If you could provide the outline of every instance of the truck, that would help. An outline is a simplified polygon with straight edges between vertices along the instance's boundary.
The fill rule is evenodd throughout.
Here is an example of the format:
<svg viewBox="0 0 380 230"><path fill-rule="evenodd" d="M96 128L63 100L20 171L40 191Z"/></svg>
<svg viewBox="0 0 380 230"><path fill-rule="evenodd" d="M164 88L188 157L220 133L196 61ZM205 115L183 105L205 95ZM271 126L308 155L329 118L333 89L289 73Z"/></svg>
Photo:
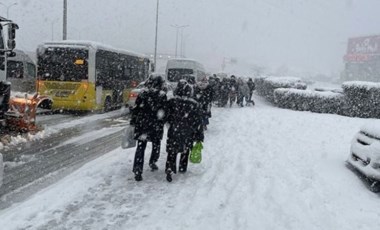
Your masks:
<svg viewBox="0 0 380 230"><path fill-rule="evenodd" d="M7 73L7 57L15 56L15 53L13 51L16 45L15 38L17 28L18 30L18 25L10 20L2 17L0 17L0 120L2 124L1 131L2 132L4 131L3 127L5 126L4 121L7 112L9 108L9 104L11 89L11 84L7 80L6 71Z"/></svg>
<svg viewBox="0 0 380 230"><path fill-rule="evenodd" d="M0 130L0 134L4 133L6 125L5 121L6 113L9 109L10 98L11 88L11 84L7 81L6 76L7 68L6 70L7 62L7 56L15 56L14 50L16 43L15 41L16 29L18 29L18 25L10 20L6 19L7 18L0 17L0 119L1 123ZM2 154L0 152L0 187L2 184L4 167Z"/></svg>
<svg viewBox="0 0 380 230"><path fill-rule="evenodd" d="M16 30L19 28L17 24L10 20L2 17L0 17L0 139L3 134L37 131L36 120L36 114L37 108L45 102L51 100L46 96L42 96L37 94L33 95L24 94L26 96L18 97L11 97L11 84L8 79L7 72L8 74L7 67L9 58L15 57L16 53L14 50L16 46Z"/></svg>

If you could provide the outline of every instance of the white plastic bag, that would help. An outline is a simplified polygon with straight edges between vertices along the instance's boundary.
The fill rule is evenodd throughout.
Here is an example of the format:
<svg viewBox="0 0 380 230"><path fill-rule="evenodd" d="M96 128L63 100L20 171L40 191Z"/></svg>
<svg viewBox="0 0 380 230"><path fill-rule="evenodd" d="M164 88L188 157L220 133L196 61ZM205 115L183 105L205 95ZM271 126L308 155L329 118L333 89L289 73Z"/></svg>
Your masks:
<svg viewBox="0 0 380 230"><path fill-rule="evenodd" d="M121 146L124 150L125 149L136 147L136 140L134 138L134 126L129 125L124 129L122 137Z"/></svg>

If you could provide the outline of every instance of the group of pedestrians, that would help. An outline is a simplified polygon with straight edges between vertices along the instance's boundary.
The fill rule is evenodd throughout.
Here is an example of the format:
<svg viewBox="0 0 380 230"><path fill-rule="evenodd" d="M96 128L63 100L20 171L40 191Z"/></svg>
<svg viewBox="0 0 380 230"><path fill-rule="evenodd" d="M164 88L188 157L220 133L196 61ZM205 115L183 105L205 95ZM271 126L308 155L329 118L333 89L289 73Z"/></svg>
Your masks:
<svg viewBox="0 0 380 230"><path fill-rule="evenodd" d="M130 124L134 126L134 139L138 141L133 166L133 171L136 181L142 181L142 177L144 161L144 154L148 142L152 142L152 150L149 162L149 166L152 171L158 170L157 162L160 156L160 149L164 131L164 126L167 122L169 126L167 134L167 141L166 145L167 159L165 167L166 179L171 183L173 173L177 173L177 155L180 154L179 165L178 169L179 173L184 173L187 171L189 155L194 143L195 142L204 142L204 130L207 128L208 120L211 116L212 89L208 83L206 78L196 84L191 84L185 80L180 80L174 92L174 97L168 100L164 88L164 79L160 76L156 76L148 80L147 89L138 95L135 105L132 110L132 115Z"/></svg>
<svg viewBox="0 0 380 230"><path fill-rule="evenodd" d="M221 80L214 74L210 81L212 84L213 90L215 94L214 101L219 107L224 107L229 104L230 108L235 103L241 107L244 107L244 105L254 105L254 101L252 99L252 94L255 89L255 85L252 79L253 78L249 78L247 82L244 78L236 78L234 74L229 78L224 78Z"/></svg>

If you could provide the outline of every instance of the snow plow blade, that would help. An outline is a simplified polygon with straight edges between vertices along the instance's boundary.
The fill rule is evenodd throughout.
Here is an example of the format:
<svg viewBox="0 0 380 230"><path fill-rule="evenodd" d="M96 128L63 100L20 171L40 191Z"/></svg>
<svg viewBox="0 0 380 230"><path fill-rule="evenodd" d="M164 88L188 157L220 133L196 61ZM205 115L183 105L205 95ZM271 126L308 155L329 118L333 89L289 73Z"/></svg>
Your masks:
<svg viewBox="0 0 380 230"><path fill-rule="evenodd" d="M25 96L24 98L14 97L9 100L9 110L5 114L6 128L12 131L23 132L30 132L37 131L38 128L36 124L36 112L39 105L46 101L52 101L46 96L41 96L37 94L33 96Z"/></svg>

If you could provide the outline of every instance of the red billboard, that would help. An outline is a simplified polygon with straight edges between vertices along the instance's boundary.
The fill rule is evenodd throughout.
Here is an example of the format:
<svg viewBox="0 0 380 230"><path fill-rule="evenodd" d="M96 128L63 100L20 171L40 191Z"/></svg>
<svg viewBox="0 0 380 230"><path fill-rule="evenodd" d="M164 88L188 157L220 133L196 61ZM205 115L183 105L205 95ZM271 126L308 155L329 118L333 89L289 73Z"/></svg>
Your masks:
<svg viewBox="0 0 380 230"><path fill-rule="evenodd" d="M351 38L348 41L347 53L345 56L345 60L348 61L359 61L361 62L370 60L373 56L380 55L380 35L373 35L375 36L370 36Z"/></svg>

